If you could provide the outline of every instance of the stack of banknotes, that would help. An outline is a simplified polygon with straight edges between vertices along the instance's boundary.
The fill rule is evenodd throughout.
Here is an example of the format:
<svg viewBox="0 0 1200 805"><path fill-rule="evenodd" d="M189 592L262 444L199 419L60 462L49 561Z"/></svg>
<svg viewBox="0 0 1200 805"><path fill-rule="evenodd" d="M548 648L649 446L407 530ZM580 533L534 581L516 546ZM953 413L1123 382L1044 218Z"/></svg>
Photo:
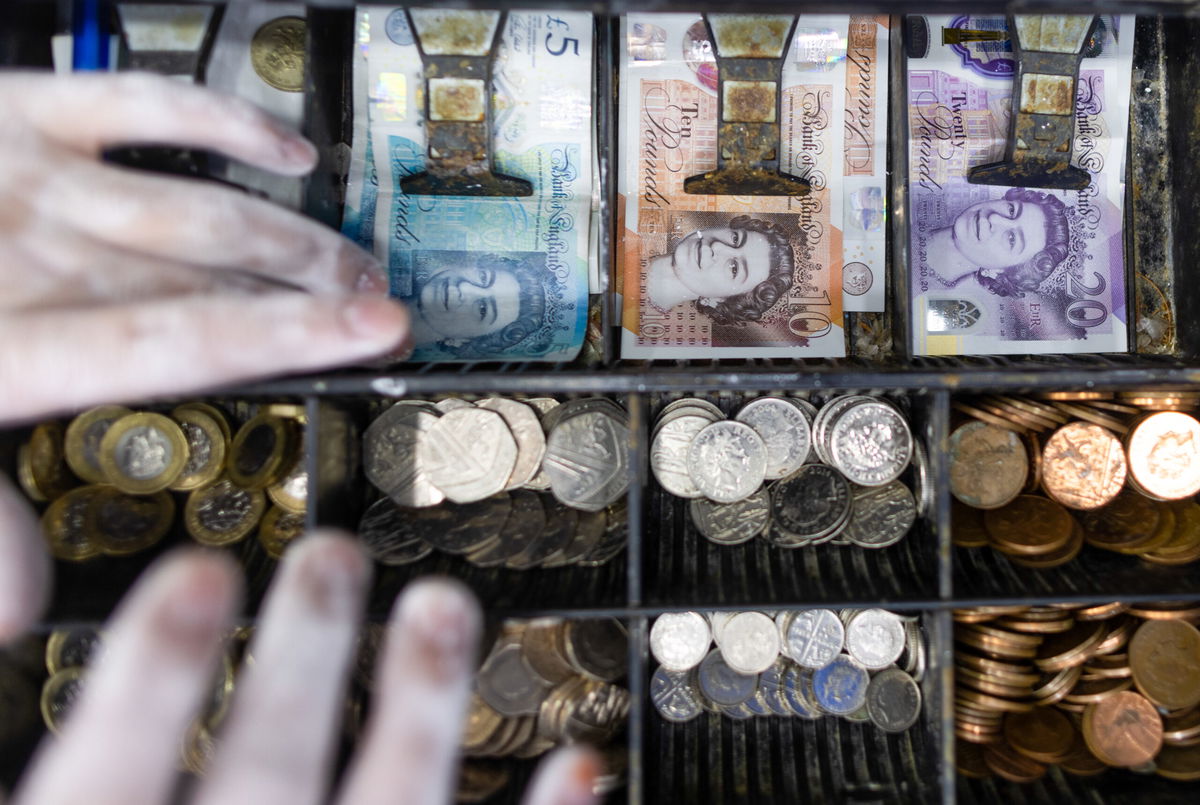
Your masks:
<svg viewBox="0 0 1200 805"><path fill-rule="evenodd" d="M578 12L509 12L505 17L493 65L490 103L495 171L531 182L533 193L525 197L410 195L400 188L401 179L425 171L424 78L419 48L405 8L369 5L358 10L354 67L355 131L342 232L372 251L387 265L392 295L408 302L413 313L416 361L536 360L572 360L583 344L587 321L593 201L597 196L593 111L593 22L591 14Z"/></svg>
<svg viewBox="0 0 1200 805"><path fill-rule="evenodd" d="M908 59L910 286L914 353L928 355L1126 352L1127 346L1127 284L1122 236L1125 165L1134 29L1134 17L1102 15L1084 50L1077 89L1072 163L1093 175L1084 190L1068 191L1000 187L967 183L967 173L975 166L1002 160L1008 136L1015 65L1004 16L962 15L911 17L905 43ZM1003 39L984 38L999 30Z"/></svg>

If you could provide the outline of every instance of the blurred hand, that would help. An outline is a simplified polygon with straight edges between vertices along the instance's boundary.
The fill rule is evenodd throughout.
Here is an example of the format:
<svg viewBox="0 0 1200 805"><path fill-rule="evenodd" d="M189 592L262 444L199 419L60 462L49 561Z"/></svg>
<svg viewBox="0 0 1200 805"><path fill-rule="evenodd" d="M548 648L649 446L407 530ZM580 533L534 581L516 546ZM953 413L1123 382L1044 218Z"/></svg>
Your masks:
<svg viewBox="0 0 1200 805"><path fill-rule="evenodd" d="M307 174L317 162L315 147L245 102L165 78L139 74L59 76L0 73L0 369L0 423L27 420L104 403L181 395L252 378L367 360L396 350L408 339L407 311L385 298L387 281L376 260L337 233L298 214L216 184L165 177L104 164L97 157L109 146L150 143L210 149L287 176ZM45 565L28 512L0 477L0 643L35 616L44 595Z"/></svg>
<svg viewBox="0 0 1200 805"><path fill-rule="evenodd" d="M222 642L238 609L240 571L224 557L193 552L166 558L150 570L123 602L106 633L105 651L59 736L43 745L16 794L14 805L54 805L87 801L92 805L147 805L169 802L185 730L210 693ZM265 603L250 649L255 663L243 667L230 712L217 739L217 754L195 797L196 805L299 805L328 801L329 777L369 572L368 562L351 539L329 535L307 537L288 550ZM474 600L455 583L426 581L413 584L397 601L375 678L378 687L363 742L332 801L345 805L450 803L481 618ZM545 761L525 800L530 805L583 805L596 801L590 790L598 769L596 757L585 749L558 751Z"/></svg>

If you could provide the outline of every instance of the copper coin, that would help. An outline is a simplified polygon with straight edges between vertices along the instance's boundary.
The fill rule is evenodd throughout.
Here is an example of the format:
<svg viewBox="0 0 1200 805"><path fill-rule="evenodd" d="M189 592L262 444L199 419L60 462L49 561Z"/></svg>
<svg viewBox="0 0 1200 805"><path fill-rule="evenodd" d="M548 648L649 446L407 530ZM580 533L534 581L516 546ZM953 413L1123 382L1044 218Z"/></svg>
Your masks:
<svg viewBox="0 0 1200 805"><path fill-rule="evenodd" d="M1112 766L1125 767L1139 766L1152 760L1162 747L1163 731L1161 718L1151 703L1138 693L1122 691L1088 707L1083 716L1083 734L1088 747L1096 757Z"/></svg>
<svg viewBox="0 0 1200 805"><path fill-rule="evenodd" d="M1096 703L1121 691L1128 690L1133 687L1132 678L1121 678L1092 680L1084 681L1081 674L1080 680L1064 698L1062 702L1077 705L1086 705Z"/></svg>
<svg viewBox="0 0 1200 805"><path fill-rule="evenodd" d="M1124 648L1138 625L1135 619L1122 619L1110 621L1110 630L1103 640L1096 646L1094 654L1098 656L1114 653Z"/></svg>
<svg viewBox="0 0 1200 805"><path fill-rule="evenodd" d="M1031 759L1043 763L1056 763L1069 753L1074 735L1074 728L1068 718L1051 708L1039 708L1027 713L1010 713L1005 717L1004 736L1012 748Z"/></svg>
<svg viewBox="0 0 1200 805"><path fill-rule="evenodd" d="M1119 602L1111 603L1086 607L1079 609L1074 612L1074 618L1078 621L1086 621L1105 620L1114 617L1123 613L1128 609L1127 605Z"/></svg>
<svg viewBox="0 0 1200 805"><path fill-rule="evenodd" d="M1185 747L1166 746L1155 758L1156 773L1165 778L1178 781L1189 782L1200 780L1200 745Z"/></svg>
<svg viewBox="0 0 1200 805"><path fill-rule="evenodd" d="M1111 431L1123 434L1127 432L1128 426L1120 420L1101 412L1096 409L1064 402L1053 402L1054 406L1068 415L1100 426Z"/></svg>
<svg viewBox="0 0 1200 805"><path fill-rule="evenodd" d="M1087 401L1111 399L1113 395L1111 392L1089 391L1064 391L1046 392L1039 395L1042 399L1054 401Z"/></svg>
<svg viewBox="0 0 1200 805"><path fill-rule="evenodd" d="M1172 500L1186 498L1200 492L1200 421L1185 413L1168 411L1153 414L1140 421L1128 436L1130 471L1136 482L1152 496Z"/></svg>
<svg viewBox="0 0 1200 805"><path fill-rule="evenodd" d="M1062 701L1071 691L1078 682L1082 669L1078 666L1073 666L1051 674L1044 675L1039 681L1033 691L1033 697L1039 706L1048 706Z"/></svg>
<svg viewBox="0 0 1200 805"><path fill-rule="evenodd" d="M1035 664L1044 671L1056 671L1082 665L1095 655L1095 649L1107 635L1109 630L1104 622L1095 623L1083 622L1075 625L1070 631L1048 636L1038 649Z"/></svg>
<svg viewBox="0 0 1200 805"><path fill-rule="evenodd" d="M994 509L1009 503L1020 493L1025 484L1029 466L1024 444L1015 432L981 422L968 422L955 430L949 438L950 486L953 496L967 505L982 509Z"/></svg>
<svg viewBox="0 0 1200 805"><path fill-rule="evenodd" d="M1176 715L1171 715L1164 718L1164 743L1171 745L1188 743L1200 738L1200 708L1194 708Z"/></svg>
<svg viewBox="0 0 1200 805"><path fill-rule="evenodd" d="M1175 533L1175 513L1171 507L1161 502L1155 502L1155 506L1158 516L1157 528L1146 538L1137 542L1123 545L1113 545L1111 550L1130 555L1140 555L1153 552L1173 540Z"/></svg>
<svg viewBox="0 0 1200 805"><path fill-rule="evenodd" d="M986 547L988 543L988 537L985 529L981 510L964 504L956 499L952 499L951 504L952 521L951 526L951 539L953 544L959 547L970 548Z"/></svg>
<svg viewBox="0 0 1200 805"><path fill-rule="evenodd" d="M983 779L991 776L991 772L984 760L982 751L977 745L962 741L956 741L955 752L956 770L965 777L973 779Z"/></svg>
<svg viewBox="0 0 1200 805"><path fill-rule="evenodd" d="M1102 548L1141 543L1151 538L1158 526L1159 514L1154 502L1132 490L1126 488L1108 505L1099 509L1082 512L1080 518L1085 531L1085 538L1089 544Z"/></svg>
<svg viewBox="0 0 1200 805"><path fill-rule="evenodd" d="M1107 770L1108 766L1092 754L1078 729L1073 726L1073 738L1071 747L1066 757L1059 761L1059 765L1064 771L1077 776L1094 776Z"/></svg>
<svg viewBox="0 0 1200 805"><path fill-rule="evenodd" d="M1046 569L1061 566L1074 560L1080 553L1085 543L1084 532L1078 521L1072 518L1072 528L1069 540L1056 550L1034 556L1026 556L1008 555L1009 560L1015 564L1025 567L1037 569Z"/></svg>
<svg viewBox="0 0 1200 805"><path fill-rule="evenodd" d="M1200 630L1188 623L1178 620L1153 620L1142 623L1130 642L1129 651L1133 679L1137 687L1150 701L1169 710L1180 710L1200 704Z"/></svg>
<svg viewBox="0 0 1200 805"><path fill-rule="evenodd" d="M1009 745L1000 743L986 747L983 752L986 765L998 776L1015 783L1027 783L1035 781L1046 773L1045 766L1021 754Z"/></svg>
<svg viewBox="0 0 1200 805"><path fill-rule="evenodd" d="M1070 539L1072 528L1070 514L1060 505L1048 499L1027 495L1020 495L1011 503L989 514L985 519L985 526L994 547L1003 552L1020 555L1032 555L1045 554L1060 548Z"/></svg>
<svg viewBox="0 0 1200 805"><path fill-rule="evenodd" d="M1125 453L1119 440L1110 432L1095 424L1073 422L1058 429L1046 442L1042 456L1042 485L1048 495L1064 505L1076 509L1094 509L1105 505L1114 499L1124 486L1127 470Z"/></svg>
<svg viewBox="0 0 1200 805"><path fill-rule="evenodd" d="M959 411L978 421L1020 433L1024 432L1025 428L997 415L960 402L955 402L951 405L954 409Z"/></svg>

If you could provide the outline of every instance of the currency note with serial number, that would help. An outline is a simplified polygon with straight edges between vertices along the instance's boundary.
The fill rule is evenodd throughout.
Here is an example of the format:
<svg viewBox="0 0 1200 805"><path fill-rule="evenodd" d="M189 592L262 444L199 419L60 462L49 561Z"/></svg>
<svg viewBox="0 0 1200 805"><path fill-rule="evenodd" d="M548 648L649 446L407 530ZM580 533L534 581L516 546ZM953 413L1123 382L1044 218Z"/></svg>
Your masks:
<svg viewBox="0 0 1200 805"><path fill-rule="evenodd" d="M416 195L404 192L400 181L425 169L423 67L405 9L371 6L367 17L366 92L370 155L364 154L346 232L356 228L359 243L370 244L389 270L392 295L408 302L413 315L414 361L571 360L582 346L587 320L589 234L592 200L592 17L586 12L509 12L494 61L491 99L495 171L531 181L533 192L529 197L483 197Z"/></svg>
<svg viewBox="0 0 1200 805"><path fill-rule="evenodd" d="M631 14L622 19L620 138L618 277L622 299L622 357L631 358L765 357L832 357L845 355L842 315L841 163L843 130L839 110L845 102L845 15L801 15L785 56L782 83L780 163L784 171L809 179L812 192L802 197L689 195L683 191L684 179L717 167L717 68L705 24L700 14Z"/></svg>
<svg viewBox="0 0 1200 805"><path fill-rule="evenodd" d="M915 355L1081 353L1122 352L1127 350L1127 288L1122 234L1125 164L1134 28L1133 16L1102 16L1094 35L1086 42L1077 90L1073 163L1092 174L1091 184L1079 191L1008 188L967 183L970 168L1003 159L1008 132L1015 65L1004 16L914 16L908 47L910 287Z"/></svg>

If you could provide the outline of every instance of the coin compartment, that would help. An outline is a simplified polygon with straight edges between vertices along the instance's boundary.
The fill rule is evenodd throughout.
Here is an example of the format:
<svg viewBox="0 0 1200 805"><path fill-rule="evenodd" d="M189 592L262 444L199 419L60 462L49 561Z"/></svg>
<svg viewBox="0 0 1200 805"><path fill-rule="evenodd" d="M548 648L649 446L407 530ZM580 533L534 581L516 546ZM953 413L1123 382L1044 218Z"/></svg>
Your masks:
<svg viewBox="0 0 1200 805"><path fill-rule="evenodd" d="M610 610L627 606L628 548L597 568L577 566L523 570L477 567L462 557L436 550L412 564L392 567L377 564L368 610L372 616L385 618L396 595L409 580L431 574L452 576L464 582L490 607L505 611L532 612L543 610ZM358 398L324 398L318 404L313 423L319 457L314 477L315 523L356 532L364 511L384 495L365 478L362 463L362 437L370 423L397 401L391 397ZM635 428L634 402L622 394L611 397L631 413L630 428ZM451 396L470 402L490 395L458 395L434 394L427 397L431 402ZM629 473L635 472L631 453ZM572 396L555 395L561 402ZM638 486L634 477L630 488Z"/></svg>
<svg viewBox="0 0 1200 805"><path fill-rule="evenodd" d="M855 723L830 715L813 721L795 716L753 717L741 720L708 711L685 723L672 723L661 716L647 697L643 697L643 752L656 762L645 764L645 802L727 803L732 802L887 802L922 803L938 801L943 780L939 759L945 756L940 709L951 678L936 647L949 633L948 613L886 605L900 615L919 615L927 644L927 670L921 682L922 714L918 722L903 732L887 733L869 722ZM642 656L648 664L642 676L647 690L656 665L643 640Z"/></svg>
<svg viewBox="0 0 1200 805"><path fill-rule="evenodd" d="M1153 564L1138 557L1099 548L1085 542L1077 558L1057 567L1038 569L1020 566L990 545L974 548L951 545L950 555L953 571L953 597L958 600L1011 599L1040 603L1066 600L1103 593L1124 600L1160 600L1166 597L1187 597L1200 588L1200 561L1177 566ZM1113 387L1098 383L1082 388L1077 386L1023 391L1010 389L993 392L1020 398L1023 393L1097 391L1129 392L1130 387ZM948 434L961 424L971 421L971 417L952 409ZM952 396L951 404L961 401L969 405L978 394ZM1043 447L1053 428L1036 434ZM949 516L949 535L954 533L954 511ZM1138 390L1154 393L1155 386L1136 386ZM1040 497L1047 496L1040 486L1033 494ZM1080 511L1067 509L1077 520ZM1071 421L1084 421L1078 417L1071 417ZM948 485L944 494L950 498ZM1131 418L1118 417L1127 423ZM1126 479L1125 489L1132 488ZM986 518L991 512L981 511ZM1200 412L1184 410L1194 415ZM1119 441L1124 436L1116 432Z"/></svg>
<svg viewBox="0 0 1200 805"><path fill-rule="evenodd" d="M659 605L687 606L695 602L700 589L710 603L726 606L820 605L865 602L929 601L938 598L939 584L937 510L935 505L918 518L907 535L893 546L877 549L825 544L807 547L783 548L774 546L760 536L739 545L716 545L702 536L691 519L688 500L669 494L649 472L642 521L642 552L646 602ZM907 419L915 442L919 442L932 463L936 459L929 447L941 441L934 397L924 393L870 393L893 403ZM707 400L732 418L741 406L756 397L782 393L732 392L650 395L647 425L652 430L658 414L673 400L690 397ZM911 463L900 478L918 498L916 467ZM809 398L817 405L854 390L816 392ZM936 484L935 468L930 462L927 483Z"/></svg>

